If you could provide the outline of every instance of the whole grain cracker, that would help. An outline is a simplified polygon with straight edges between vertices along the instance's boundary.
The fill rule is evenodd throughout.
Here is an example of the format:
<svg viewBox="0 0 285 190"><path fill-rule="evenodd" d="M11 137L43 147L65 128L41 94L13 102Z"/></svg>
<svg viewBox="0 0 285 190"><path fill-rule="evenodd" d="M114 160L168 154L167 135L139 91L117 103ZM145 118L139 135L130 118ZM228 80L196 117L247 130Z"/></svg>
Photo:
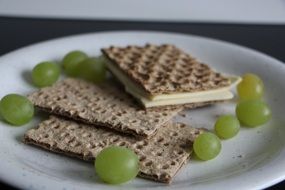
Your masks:
<svg viewBox="0 0 285 190"><path fill-rule="evenodd" d="M170 107L156 108L148 110L145 110L140 107L133 98L111 82L107 82L100 85L95 85L92 83L82 80L69 78L59 82L52 86L41 89L40 90L29 95L28 97L32 102L37 107L48 112L84 122L90 124L98 125L110 128L120 132L126 133L141 137L149 137L155 134L158 128L159 128L167 122L180 111L184 108L180 107Z"/></svg>
<svg viewBox="0 0 285 190"><path fill-rule="evenodd" d="M230 84L230 79L213 70L207 65L200 62L188 54L174 46L169 44L161 45L156 45L148 44L144 46L136 46L118 47L110 46L112 47L102 49L103 54L132 80L138 84L138 86L150 95L167 94L182 92L193 92L217 89L231 85Z"/></svg>
<svg viewBox="0 0 285 190"><path fill-rule="evenodd" d="M149 140L138 140L134 137L120 134L112 131L77 123L73 121L52 116L48 119L39 124L38 128L28 130L24 136L24 142L28 144L32 144L54 152L61 153L69 156L76 157L88 161L93 161L101 150L109 146L123 146L131 149L139 156L139 176L161 182L170 183L173 178L178 171L188 160L192 151L192 142L203 130L192 128L181 123L171 124L166 125L159 130L158 133Z"/></svg>

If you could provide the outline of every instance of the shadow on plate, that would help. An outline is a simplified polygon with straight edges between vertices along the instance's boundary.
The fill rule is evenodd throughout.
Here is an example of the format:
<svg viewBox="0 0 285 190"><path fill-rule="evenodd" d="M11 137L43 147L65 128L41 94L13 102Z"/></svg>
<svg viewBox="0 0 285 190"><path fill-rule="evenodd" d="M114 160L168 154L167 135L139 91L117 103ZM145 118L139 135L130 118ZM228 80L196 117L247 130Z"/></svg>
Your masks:
<svg viewBox="0 0 285 190"><path fill-rule="evenodd" d="M21 74L21 75L25 82L27 82L29 85L33 85L32 76L32 74L31 70L24 70Z"/></svg>
<svg viewBox="0 0 285 190"><path fill-rule="evenodd" d="M22 142L23 138L25 132L30 129L33 128L37 127L39 123L49 118L50 114L43 112L39 110L35 109L35 112L34 119L24 126L25 130L24 132L16 136L15 137L16 141L21 142ZM15 126L17 127L22 127L20 126ZM14 126L11 125L13 128ZM3 122L5 122L4 120ZM9 125L11 124L7 124Z"/></svg>

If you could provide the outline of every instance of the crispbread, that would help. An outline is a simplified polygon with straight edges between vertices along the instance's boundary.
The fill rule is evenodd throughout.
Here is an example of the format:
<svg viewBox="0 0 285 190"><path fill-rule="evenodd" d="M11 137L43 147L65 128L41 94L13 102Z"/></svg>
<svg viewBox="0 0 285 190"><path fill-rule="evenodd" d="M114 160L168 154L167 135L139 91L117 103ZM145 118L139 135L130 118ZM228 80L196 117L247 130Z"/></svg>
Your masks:
<svg viewBox="0 0 285 190"><path fill-rule="evenodd" d="M24 142L28 144L32 144L54 152L61 153L66 155L80 158L87 161L91 161L94 160L100 151L105 148L112 145L119 146L123 146L132 149L139 157L139 169L140 171L139 176L161 182L170 183L172 179L178 171L188 160L192 151L192 143L195 137L199 135L204 130L192 128L181 123L171 124L170 123L161 128L155 136L153 136L151 140L138 140L134 137L120 134L112 131L77 123L73 121L52 116L48 119L39 124L38 128L27 131L24 136Z"/></svg>
<svg viewBox="0 0 285 190"><path fill-rule="evenodd" d="M193 57L172 45L152 45L148 44L144 46L138 46L116 47L112 46L108 48L103 48L102 51L106 57L128 76L131 80L136 82L147 94L151 95L168 94L182 92L193 92L211 90L229 86L230 84L230 79L211 69L209 66L198 61Z"/></svg>
<svg viewBox="0 0 285 190"><path fill-rule="evenodd" d="M121 132L143 137L149 137L155 134L158 128L164 124L180 111L184 108L180 107L169 107L147 110L142 109L135 101L132 97L127 94L116 85L107 82L100 85L94 85L94 84L83 80L70 78L59 82L52 86L44 88L27 96L33 103L33 104L41 109L49 112L55 114L67 117L75 120L79 120L89 124L104 126Z"/></svg>

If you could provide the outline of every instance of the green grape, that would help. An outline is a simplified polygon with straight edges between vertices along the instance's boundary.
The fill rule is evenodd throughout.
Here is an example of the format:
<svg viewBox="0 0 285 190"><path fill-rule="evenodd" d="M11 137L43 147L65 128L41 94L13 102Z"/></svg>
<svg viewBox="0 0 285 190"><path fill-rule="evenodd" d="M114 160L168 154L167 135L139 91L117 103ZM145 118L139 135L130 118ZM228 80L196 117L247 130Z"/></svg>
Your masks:
<svg viewBox="0 0 285 190"><path fill-rule="evenodd" d="M79 64L81 62L88 58L88 57L85 53L81 51L75 50L76 51L72 51L65 55L62 61L63 69L65 73L69 76L70 76L74 77L78 75L77 71L77 67Z"/></svg>
<svg viewBox="0 0 285 190"><path fill-rule="evenodd" d="M238 119L235 116L231 115L225 115L218 118L215 124L215 131L218 137L225 139L228 139L233 137L239 132L240 126Z"/></svg>
<svg viewBox="0 0 285 190"><path fill-rule="evenodd" d="M24 96L19 95L15 94L10 94L3 97L0 102L0 112L3 118L9 123L18 126L23 125L29 122L32 118L34 114L34 107L32 103Z"/></svg>
<svg viewBox="0 0 285 190"><path fill-rule="evenodd" d="M99 57L100 58L89 58L85 60L78 65L78 76L82 78L92 82L99 83L104 81L106 77L106 70L105 63L103 59Z"/></svg>
<svg viewBox="0 0 285 190"><path fill-rule="evenodd" d="M95 169L98 175L104 182L112 184L118 184L126 182L136 177L138 173L139 169L138 168L138 157L132 150L122 147L115 146L111 146L102 150L96 158L95 163Z"/></svg>
<svg viewBox="0 0 285 190"><path fill-rule="evenodd" d="M218 137L215 135L209 132L206 132L201 134L194 140L193 147L194 151L196 155L196 156L202 160L209 160L214 158L220 153L221 149L221 143Z"/></svg>
<svg viewBox="0 0 285 190"><path fill-rule="evenodd" d="M261 99L264 93L264 85L262 81L258 76L254 74L249 73L244 75L242 81L238 84L237 89L238 94L240 99L242 100L255 99Z"/></svg>
<svg viewBox="0 0 285 190"><path fill-rule="evenodd" d="M41 87L49 86L56 82L58 79L60 75L60 69L58 65L56 63L52 62L41 62L34 67L32 71L32 78L33 82L36 86Z"/></svg>
<svg viewBox="0 0 285 190"><path fill-rule="evenodd" d="M268 107L266 103L260 100L246 100L239 103L238 104L236 108L236 113L237 117L242 125L249 127L254 127L265 124L265 123L269 121L271 117L271 111L269 107Z"/></svg>

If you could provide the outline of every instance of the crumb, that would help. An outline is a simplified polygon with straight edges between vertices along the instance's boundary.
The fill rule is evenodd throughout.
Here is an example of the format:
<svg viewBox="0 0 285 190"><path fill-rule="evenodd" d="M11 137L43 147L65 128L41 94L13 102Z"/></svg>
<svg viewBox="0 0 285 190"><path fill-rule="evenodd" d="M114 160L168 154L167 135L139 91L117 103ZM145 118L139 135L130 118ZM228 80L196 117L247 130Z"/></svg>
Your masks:
<svg viewBox="0 0 285 190"><path fill-rule="evenodd" d="M216 114L215 113L214 118L219 118L220 116L220 114Z"/></svg>
<svg viewBox="0 0 285 190"><path fill-rule="evenodd" d="M236 157L241 158L243 157L243 155L239 155Z"/></svg>
<svg viewBox="0 0 285 190"><path fill-rule="evenodd" d="M179 113L179 115L185 118L186 116L186 114L184 113Z"/></svg>

